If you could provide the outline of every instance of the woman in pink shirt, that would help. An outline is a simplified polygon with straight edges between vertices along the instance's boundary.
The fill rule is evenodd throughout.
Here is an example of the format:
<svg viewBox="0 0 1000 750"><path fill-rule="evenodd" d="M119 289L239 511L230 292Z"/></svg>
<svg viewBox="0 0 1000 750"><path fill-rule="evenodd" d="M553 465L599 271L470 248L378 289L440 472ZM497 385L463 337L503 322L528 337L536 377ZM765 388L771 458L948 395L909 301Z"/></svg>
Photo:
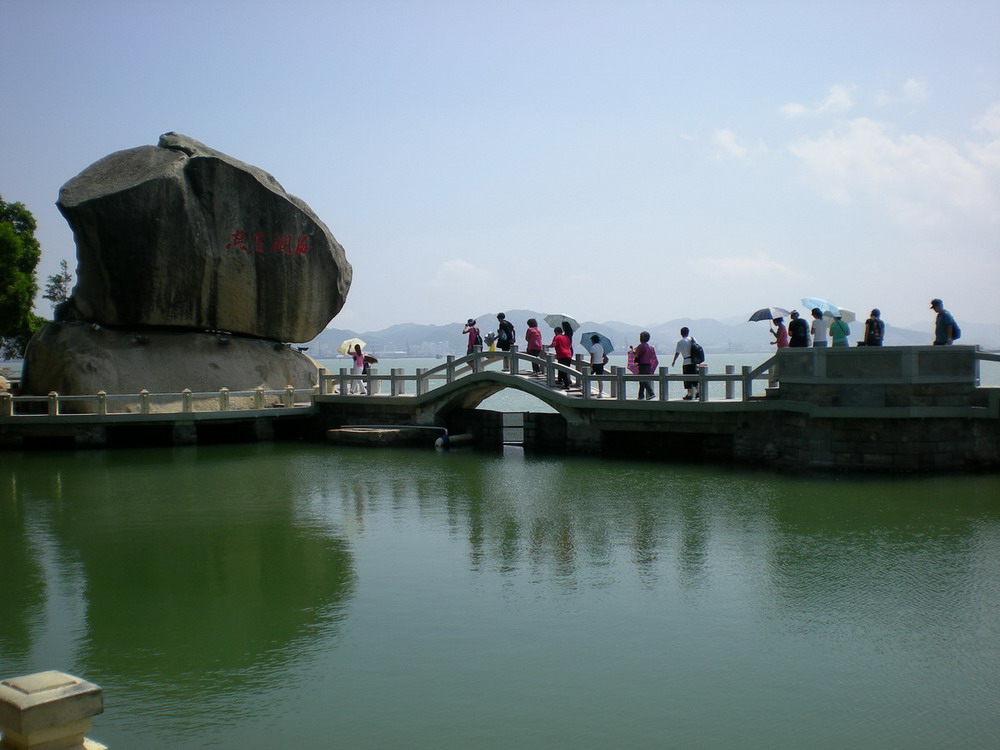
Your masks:
<svg viewBox="0 0 1000 750"><path fill-rule="evenodd" d="M540 357L543 352L542 336L540 331L537 326L537 320L533 318L528 318L527 323L528 327L525 334L526 348L526 353L531 356ZM533 373L538 374L541 372L541 365L536 362L532 362Z"/></svg>
<svg viewBox="0 0 1000 750"><path fill-rule="evenodd" d="M364 355L359 344L355 344L354 349L349 352L353 360L354 364L351 375L359 375L363 374L364 366ZM367 390L365 383L359 379L352 379L349 388L350 393L354 394L367 395Z"/></svg>
<svg viewBox="0 0 1000 750"><path fill-rule="evenodd" d="M789 339L787 330L783 322L783 317L779 317L772 320L777 329L770 329L771 334L775 337L775 340L770 343L777 346L777 348L785 348L789 346Z"/></svg>

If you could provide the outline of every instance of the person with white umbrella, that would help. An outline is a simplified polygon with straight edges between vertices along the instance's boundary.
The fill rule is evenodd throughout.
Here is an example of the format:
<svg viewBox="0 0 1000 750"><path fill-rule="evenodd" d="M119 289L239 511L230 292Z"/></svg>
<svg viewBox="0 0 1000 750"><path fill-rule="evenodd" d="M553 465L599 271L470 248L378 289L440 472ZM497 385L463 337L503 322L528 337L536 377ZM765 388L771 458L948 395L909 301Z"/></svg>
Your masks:
<svg viewBox="0 0 1000 750"><path fill-rule="evenodd" d="M351 375L363 375L365 363L365 358L360 344L355 344L354 349L349 352L353 360L354 366L351 371ZM349 393L356 395L367 395L367 387L363 380L359 378L352 378L349 388Z"/></svg>

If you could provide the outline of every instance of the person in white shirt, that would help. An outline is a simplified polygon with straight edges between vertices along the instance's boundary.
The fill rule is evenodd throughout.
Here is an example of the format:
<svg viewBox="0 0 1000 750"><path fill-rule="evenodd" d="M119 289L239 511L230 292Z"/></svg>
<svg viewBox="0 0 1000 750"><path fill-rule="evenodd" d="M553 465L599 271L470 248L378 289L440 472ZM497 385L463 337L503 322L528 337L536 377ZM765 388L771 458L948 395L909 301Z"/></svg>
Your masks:
<svg viewBox="0 0 1000 750"><path fill-rule="evenodd" d="M675 364L678 356L682 357L682 370L684 374L697 374L698 370L691 358L691 348L693 340L687 327L681 327L680 332L681 338L677 343L671 366ZM694 400L698 395L699 386L697 381L684 381L684 386L687 390L687 395L684 396L682 400Z"/></svg>
<svg viewBox="0 0 1000 750"><path fill-rule="evenodd" d="M813 338L813 347L828 347L829 343L829 328L821 310L818 308L814 308L810 311L814 319L812 323L810 331Z"/></svg>
<svg viewBox="0 0 1000 750"><path fill-rule="evenodd" d="M591 356L591 373L597 375L604 375L604 365L608 362L608 358L603 346L600 342L600 336L593 335L588 349ZM598 398L603 398L604 394L603 389L604 384L603 381L598 381Z"/></svg>

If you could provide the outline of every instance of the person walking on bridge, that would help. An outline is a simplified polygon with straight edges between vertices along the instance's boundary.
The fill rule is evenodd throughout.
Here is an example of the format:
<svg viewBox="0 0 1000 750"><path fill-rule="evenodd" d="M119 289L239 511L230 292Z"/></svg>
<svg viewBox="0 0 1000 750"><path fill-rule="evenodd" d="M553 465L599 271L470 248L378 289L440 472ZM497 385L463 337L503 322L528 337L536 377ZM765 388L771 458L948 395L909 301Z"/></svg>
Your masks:
<svg viewBox="0 0 1000 750"><path fill-rule="evenodd" d="M591 359L591 372L595 375L604 375L604 367L608 361L608 357L602 344L599 336L595 334L591 338L588 348ZM598 380L598 398L604 398L604 380Z"/></svg>
<svg viewBox="0 0 1000 750"><path fill-rule="evenodd" d="M516 339L515 330L513 324L506 320L505 313L501 312L496 315L498 321L497 342L497 347L501 350L506 352L510 350ZM509 359L505 359L501 368L505 371L509 371Z"/></svg>
<svg viewBox="0 0 1000 750"><path fill-rule="evenodd" d="M528 318L527 323L528 328L525 333L526 349L526 353L534 357L540 357L543 352L542 336L535 318ZM537 375L541 373L541 365L537 362L532 362L532 368L533 374Z"/></svg>
<svg viewBox="0 0 1000 750"><path fill-rule="evenodd" d="M554 349L555 356L558 363L568 367L572 365L572 348L570 340L563 332L561 327L554 328L554 336L552 342L546 347ZM567 390L571 387L571 383L570 376L564 370L559 370L557 374L557 380L562 387Z"/></svg>
<svg viewBox="0 0 1000 750"><path fill-rule="evenodd" d="M649 343L651 334L643 330L640 334L640 344L634 348L635 360L639 370L639 374L652 374L658 363L655 350ZM639 389L638 396L639 400L652 400L656 396L650 379L644 379L639 382Z"/></svg>
<svg viewBox="0 0 1000 750"><path fill-rule="evenodd" d="M463 330L463 334L467 334L468 338L467 351L467 355L472 355L475 346L482 346L482 340L479 329L476 325L476 320L469 318Z"/></svg>
<svg viewBox="0 0 1000 750"><path fill-rule="evenodd" d="M943 307L942 299L936 298L931 301L931 307L937 314L935 328L935 338L933 342L934 345L952 345L957 336L955 320L951 313Z"/></svg>
<svg viewBox="0 0 1000 750"><path fill-rule="evenodd" d="M680 332L681 338L677 343L673 359L671 363L672 368L675 364L679 355L682 359L682 372L686 374L698 375L698 367L694 362L692 358L692 346L694 339L690 335L689 327L681 327ZM697 381L684 381L684 386L688 393L683 398L683 400L695 400L698 396L699 385Z"/></svg>

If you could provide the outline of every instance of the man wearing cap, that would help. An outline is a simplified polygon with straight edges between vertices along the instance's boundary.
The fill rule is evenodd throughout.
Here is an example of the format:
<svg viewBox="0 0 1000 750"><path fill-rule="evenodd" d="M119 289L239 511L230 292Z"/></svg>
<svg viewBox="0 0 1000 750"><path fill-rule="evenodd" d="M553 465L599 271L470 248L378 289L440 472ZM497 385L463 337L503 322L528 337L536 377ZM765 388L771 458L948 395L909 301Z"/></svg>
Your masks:
<svg viewBox="0 0 1000 750"><path fill-rule="evenodd" d="M953 317L950 312L944 309L942 299L935 298L931 302L930 308L937 313L935 329L935 338L933 342L934 345L952 345L954 340L954 330L955 322Z"/></svg>

